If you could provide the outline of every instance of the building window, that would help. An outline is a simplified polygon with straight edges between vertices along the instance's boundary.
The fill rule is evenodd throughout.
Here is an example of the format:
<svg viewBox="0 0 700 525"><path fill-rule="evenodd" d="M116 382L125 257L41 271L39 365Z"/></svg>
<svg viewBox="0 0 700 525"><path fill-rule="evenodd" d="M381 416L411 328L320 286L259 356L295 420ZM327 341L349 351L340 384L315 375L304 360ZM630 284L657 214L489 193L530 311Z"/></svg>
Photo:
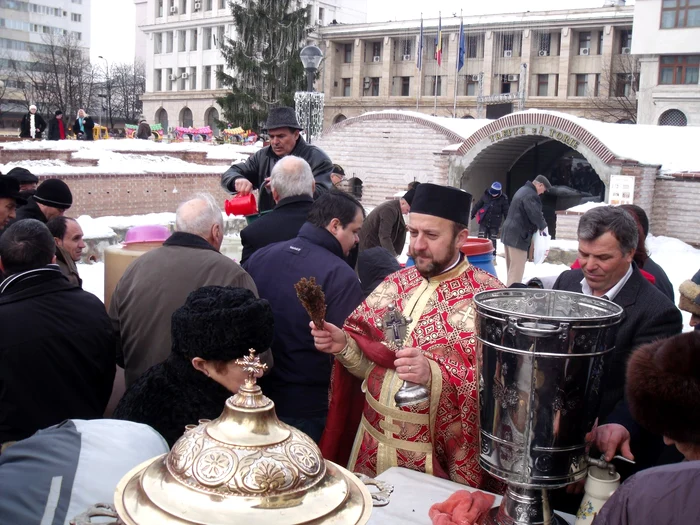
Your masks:
<svg viewBox="0 0 700 525"><path fill-rule="evenodd" d="M186 68L178 68L178 77L179 81L178 86L178 91L184 91L186 88L186 78L184 78L186 73Z"/></svg>
<svg viewBox="0 0 700 525"><path fill-rule="evenodd" d="M466 85L466 96L477 96L478 90L478 81L470 80L469 80Z"/></svg>
<svg viewBox="0 0 700 525"><path fill-rule="evenodd" d="M77 4L82 4L82 0L72 0L72 3Z"/></svg>
<svg viewBox="0 0 700 525"><path fill-rule="evenodd" d="M514 34L503 34L502 37L504 56L508 54L512 57L514 54Z"/></svg>
<svg viewBox="0 0 700 525"><path fill-rule="evenodd" d="M162 53L162 44L163 34L161 33L155 33L154 38L154 54L158 54Z"/></svg>
<svg viewBox="0 0 700 525"><path fill-rule="evenodd" d="M212 67L210 66L204 66L203 75L203 89L207 90L211 89L212 84L211 79L212 81Z"/></svg>
<svg viewBox="0 0 700 525"><path fill-rule="evenodd" d="M71 21L76 22L81 22L81 14L73 13L71 13Z"/></svg>
<svg viewBox="0 0 700 525"><path fill-rule="evenodd" d="M213 0L206 0L205 10L208 11L212 11L213 9Z"/></svg>
<svg viewBox="0 0 700 525"><path fill-rule="evenodd" d="M604 32L600 31L598 35L599 35L598 49L597 52L598 55L602 55L604 42Z"/></svg>
<svg viewBox="0 0 700 525"><path fill-rule="evenodd" d="M636 84L637 80L636 75L632 74L617 74L616 77L614 97L619 97L628 98L632 97L637 88Z"/></svg>
<svg viewBox="0 0 700 525"><path fill-rule="evenodd" d="M370 80L370 96L379 96L379 90L380 78L378 77L372 77Z"/></svg>
<svg viewBox="0 0 700 525"><path fill-rule="evenodd" d="M429 96L442 96L442 76L426 76L425 78L427 83L427 87L426 91Z"/></svg>
<svg viewBox="0 0 700 525"><path fill-rule="evenodd" d="M186 31L184 30L179 30L178 33L178 51L181 52L185 52L186 50Z"/></svg>
<svg viewBox="0 0 700 525"><path fill-rule="evenodd" d="M595 76L594 93L594 97L598 97L599 95L600 78L600 74L596 74Z"/></svg>
<svg viewBox="0 0 700 525"><path fill-rule="evenodd" d="M466 54L467 58L478 58L478 52L479 36L468 36L466 44L467 45Z"/></svg>
<svg viewBox="0 0 700 525"><path fill-rule="evenodd" d="M212 49L212 28L210 27L206 27L205 29L204 27L203 42L203 48L204 50L208 50Z"/></svg>
<svg viewBox="0 0 700 525"><path fill-rule="evenodd" d="M190 68L189 77L189 86L190 90L196 90L197 88L197 69L196 67L192 67Z"/></svg>
<svg viewBox="0 0 700 525"><path fill-rule="evenodd" d="M81 41L82 39L82 33L80 32L71 32L71 34L76 40Z"/></svg>
<svg viewBox="0 0 700 525"><path fill-rule="evenodd" d="M537 92L537 96L543 97L548 96L549 75L545 74L539 74L538 77Z"/></svg>
<svg viewBox="0 0 700 525"><path fill-rule="evenodd" d="M584 74L576 74L576 96L582 97L587 95L588 85L588 75Z"/></svg>
<svg viewBox="0 0 700 525"><path fill-rule="evenodd" d="M219 9L224 9L226 8L226 4L227 0L219 0Z"/></svg>
<svg viewBox="0 0 700 525"><path fill-rule="evenodd" d="M197 50L198 38L198 29L193 29L192 31L191 29L190 44L190 51L195 51Z"/></svg>
<svg viewBox="0 0 700 525"><path fill-rule="evenodd" d="M186 14L187 12L187 6L188 0L181 0L180 3L180 14Z"/></svg>
<svg viewBox="0 0 700 525"><path fill-rule="evenodd" d="M662 56L660 62L659 84L698 84L698 76L700 64L700 56Z"/></svg>
<svg viewBox="0 0 700 525"><path fill-rule="evenodd" d="M218 26L217 28L216 45L219 49L222 49L224 45L225 37L225 26Z"/></svg>
<svg viewBox="0 0 700 525"><path fill-rule="evenodd" d="M167 77L166 83L167 89L168 91L172 91L174 86L173 77L173 69L169 67L166 71Z"/></svg>
<svg viewBox="0 0 700 525"><path fill-rule="evenodd" d="M403 61L408 61L412 60L412 52L413 40L407 39L400 39L395 41L395 53L394 60L398 62Z"/></svg>
<svg viewBox="0 0 700 525"><path fill-rule="evenodd" d="M352 61L352 55L353 45L349 43L348 44L344 44L343 53L344 51L344 63L351 63Z"/></svg>
<svg viewBox="0 0 700 525"><path fill-rule="evenodd" d="M216 83L217 89L222 89L223 87L223 83L221 79L220 80L220 75L223 74L223 65L217 65L216 68Z"/></svg>
<svg viewBox="0 0 700 525"><path fill-rule="evenodd" d="M345 97L350 97L351 95L351 78L343 78L342 81L342 96Z"/></svg>
<svg viewBox="0 0 700 525"><path fill-rule="evenodd" d="M549 56L551 53L551 33L540 33L539 35L538 56Z"/></svg>
<svg viewBox="0 0 700 525"><path fill-rule="evenodd" d="M160 69L155 69L154 72L154 91L158 92L163 90L162 89L162 70Z"/></svg>
<svg viewBox="0 0 700 525"><path fill-rule="evenodd" d="M589 55L591 48L591 32L580 32L579 35L579 55Z"/></svg>
<svg viewBox="0 0 700 525"><path fill-rule="evenodd" d="M687 118L685 114L679 110L673 109L665 112L660 116L659 121L659 126L677 126L682 127L687 126Z"/></svg>
<svg viewBox="0 0 700 525"><path fill-rule="evenodd" d="M560 75L556 74L554 76L555 83L554 84L554 96L557 97L558 97L559 81L559 76Z"/></svg>
<svg viewBox="0 0 700 525"><path fill-rule="evenodd" d="M319 7L318 10L318 23L319 25L323 25L324 23L325 9L323 7Z"/></svg>
<svg viewBox="0 0 700 525"><path fill-rule="evenodd" d="M661 29L695 27L700 27L700 0L663 0L662 4L661 21Z"/></svg>
<svg viewBox="0 0 700 525"><path fill-rule="evenodd" d="M382 43L380 42L373 42L371 45L372 52L371 57L369 60L373 62L377 62L381 61L382 49Z"/></svg>
<svg viewBox="0 0 700 525"><path fill-rule="evenodd" d="M401 85L401 90L400 95L406 97L410 95L410 77L408 76L403 76L405 77L400 77Z"/></svg>
<svg viewBox="0 0 700 525"><path fill-rule="evenodd" d="M173 48L174 34L172 31L170 31L166 33L166 53L171 53L173 52Z"/></svg>
<svg viewBox="0 0 700 525"><path fill-rule="evenodd" d="M622 30L620 33L620 48L619 50L620 54L630 54L632 43L632 30Z"/></svg>

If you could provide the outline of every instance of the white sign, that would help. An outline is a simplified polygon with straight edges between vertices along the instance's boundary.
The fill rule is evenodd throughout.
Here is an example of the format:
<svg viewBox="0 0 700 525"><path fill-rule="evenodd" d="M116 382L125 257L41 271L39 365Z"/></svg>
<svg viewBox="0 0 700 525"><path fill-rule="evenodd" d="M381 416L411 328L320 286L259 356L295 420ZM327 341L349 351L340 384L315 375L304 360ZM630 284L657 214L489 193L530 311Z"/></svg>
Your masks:
<svg viewBox="0 0 700 525"><path fill-rule="evenodd" d="M609 196L608 200L610 205L633 204L634 198L635 180L634 176L613 175L610 177Z"/></svg>

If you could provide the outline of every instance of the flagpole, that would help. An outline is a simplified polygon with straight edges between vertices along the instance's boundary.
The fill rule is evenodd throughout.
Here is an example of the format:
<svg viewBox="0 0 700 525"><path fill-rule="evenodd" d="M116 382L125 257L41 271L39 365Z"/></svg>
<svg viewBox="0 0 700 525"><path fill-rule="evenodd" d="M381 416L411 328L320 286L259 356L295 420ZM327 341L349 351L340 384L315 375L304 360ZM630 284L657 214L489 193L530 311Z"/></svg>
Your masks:
<svg viewBox="0 0 700 525"><path fill-rule="evenodd" d="M441 64L441 48L442 44L441 23L441 12L439 12L439 24L437 37L436 56L436 66L434 84L434 110L433 114L437 117L437 102L438 94L437 90L438 78L439 69Z"/></svg>
<svg viewBox="0 0 700 525"><path fill-rule="evenodd" d="M457 58L455 66L454 98L453 105L453 118L457 117L456 111L457 101L457 95L459 75L460 67L459 68L460 60L460 54L462 51L462 42L464 30L463 25L463 21L462 10L460 10L460 16L461 20L460 27L460 31L458 37L458 49Z"/></svg>
<svg viewBox="0 0 700 525"><path fill-rule="evenodd" d="M419 112L419 105L420 99L422 95L422 73L423 51L423 18L421 12L421 21L419 38L418 47L417 53L418 53L417 59L418 69L418 85L416 103L416 111Z"/></svg>

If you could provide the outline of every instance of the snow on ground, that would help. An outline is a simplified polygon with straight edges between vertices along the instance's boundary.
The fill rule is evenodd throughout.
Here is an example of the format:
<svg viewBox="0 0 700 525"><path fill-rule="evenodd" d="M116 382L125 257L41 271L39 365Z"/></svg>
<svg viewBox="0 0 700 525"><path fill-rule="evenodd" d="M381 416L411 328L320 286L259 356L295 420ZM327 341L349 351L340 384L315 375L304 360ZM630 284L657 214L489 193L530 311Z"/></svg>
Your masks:
<svg viewBox="0 0 700 525"><path fill-rule="evenodd" d="M111 227L104 222L86 215L82 215L76 219L83 231L83 238L87 240L91 239L115 237L117 235Z"/></svg>
<svg viewBox="0 0 700 525"><path fill-rule="evenodd" d="M78 272L83 282L83 289L88 292L92 293L102 301L104 301L104 263L99 262L97 263L78 263L77 266Z"/></svg>
<svg viewBox="0 0 700 525"><path fill-rule="evenodd" d="M594 208L602 206L608 206L608 204L604 202L587 202L582 204L575 206L566 210L568 212L573 212L584 213Z"/></svg>
<svg viewBox="0 0 700 525"><path fill-rule="evenodd" d="M145 152L182 151L204 151L215 154L211 158L227 158L220 155L250 154L255 152L262 147L262 142L247 146L231 144L218 144L210 142L157 142L149 140L125 139L108 139L110 140L86 141L69 140L59 141L20 141L3 143L2 147L7 150L33 150L40 149L56 151L73 151L77 152L94 151L141 151Z"/></svg>

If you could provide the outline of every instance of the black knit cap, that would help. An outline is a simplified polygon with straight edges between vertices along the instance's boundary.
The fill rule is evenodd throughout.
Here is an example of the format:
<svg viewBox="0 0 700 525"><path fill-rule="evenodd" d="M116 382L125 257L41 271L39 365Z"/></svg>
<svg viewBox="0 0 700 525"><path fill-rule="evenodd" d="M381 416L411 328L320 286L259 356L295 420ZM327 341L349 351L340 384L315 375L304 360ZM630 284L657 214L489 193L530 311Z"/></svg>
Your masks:
<svg viewBox="0 0 700 525"><path fill-rule="evenodd" d="M303 129L298 122L294 108L288 107L278 107L270 109L267 121L263 129L265 131L287 127L292 129L301 130Z"/></svg>
<svg viewBox="0 0 700 525"><path fill-rule="evenodd" d="M61 209L67 209L71 207L73 200L71 191L66 183L59 179L47 179L39 185L34 196L35 201L49 207Z"/></svg>
<svg viewBox="0 0 700 525"><path fill-rule="evenodd" d="M415 194L412 200L411 207L411 213L415 213L429 215L443 218L466 226L469 222L472 197L468 192L449 186L444 186L428 183L422 183L415 190Z"/></svg>
<svg viewBox="0 0 700 525"><path fill-rule="evenodd" d="M20 167L15 167L10 170L5 176L11 177L18 181L21 185L22 184L38 183L39 179L28 170L28 169Z"/></svg>
<svg viewBox="0 0 700 525"><path fill-rule="evenodd" d="M266 300L256 298L251 290L235 287L205 286L189 294L185 304L174 312L171 319L172 351L190 360L197 356L205 360L229 361L244 357L252 347L259 354L269 349L273 339L274 321L271 307Z"/></svg>

